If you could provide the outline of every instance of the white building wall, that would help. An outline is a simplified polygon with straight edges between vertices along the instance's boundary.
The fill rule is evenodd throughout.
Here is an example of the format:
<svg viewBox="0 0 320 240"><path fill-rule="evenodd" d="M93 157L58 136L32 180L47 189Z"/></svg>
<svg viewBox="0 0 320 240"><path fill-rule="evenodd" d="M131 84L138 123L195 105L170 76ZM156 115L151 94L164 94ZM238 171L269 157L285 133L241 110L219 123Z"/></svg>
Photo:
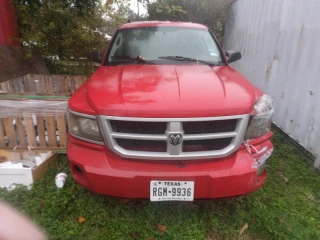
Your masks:
<svg viewBox="0 0 320 240"><path fill-rule="evenodd" d="M237 0L231 6L225 31L224 44L224 50L238 50L242 53L243 59L231 65L243 74L254 84L273 97L276 111L273 119L275 124L281 128L304 147L317 156L316 165L320 168L320 22L319 18L320 8L320 0Z"/></svg>

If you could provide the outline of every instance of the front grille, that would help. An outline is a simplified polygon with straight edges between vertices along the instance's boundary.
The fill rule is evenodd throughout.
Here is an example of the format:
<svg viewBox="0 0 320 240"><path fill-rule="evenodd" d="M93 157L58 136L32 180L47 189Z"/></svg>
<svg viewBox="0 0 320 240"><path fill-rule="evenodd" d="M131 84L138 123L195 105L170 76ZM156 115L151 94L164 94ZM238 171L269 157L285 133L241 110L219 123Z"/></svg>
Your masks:
<svg viewBox="0 0 320 240"><path fill-rule="evenodd" d="M166 142L164 141L152 141L142 140L122 139L117 139L117 144L124 149L133 151L137 151L156 152L166 152Z"/></svg>
<svg viewBox="0 0 320 240"><path fill-rule="evenodd" d="M183 129L185 134L198 134L215 133L230 132L235 131L235 130L237 123L237 119L234 119L230 120L211 121L199 122L184 122L183 125Z"/></svg>
<svg viewBox="0 0 320 240"><path fill-rule="evenodd" d="M110 121L112 128L113 132L127 133L148 134L164 134L166 130L167 127L165 122L149 122L119 121L114 120Z"/></svg>
<svg viewBox="0 0 320 240"><path fill-rule="evenodd" d="M232 140L232 138L227 138L223 139L218 139L200 140L196 140L184 141L183 146L183 152L192 152L207 151L220 150L225 148L229 146Z"/></svg>
<svg viewBox="0 0 320 240"><path fill-rule="evenodd" d="M112 151L125 158L160 160L179 160L204 159L225 157L236 151L242 143L249 119L249 115L238 115L234 116L205 118L145 118L132 118L120 117L98 116L102 132L104 136L105 142Z"/></svg>

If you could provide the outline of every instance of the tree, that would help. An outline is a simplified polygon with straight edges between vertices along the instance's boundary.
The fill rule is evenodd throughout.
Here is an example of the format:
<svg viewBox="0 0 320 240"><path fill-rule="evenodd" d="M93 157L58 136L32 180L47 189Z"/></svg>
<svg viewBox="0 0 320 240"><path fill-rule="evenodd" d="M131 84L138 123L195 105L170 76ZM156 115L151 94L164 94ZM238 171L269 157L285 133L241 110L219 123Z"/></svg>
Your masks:
<svg viewBox="0 0 320 240"><path fill-rule="evenodd" d="M104 36L108 33L110 36L115 28L126 21L126 13L122 8L116 9L111 6L103 6L100 0L14 0L17 11L21 39L20 40L23 45L29 48L29 56L33 48L37 48L43 57L50 60L47 64L53 61L49 59L58 57L59 60L70 61L76 62L71 64L67 62L67 67L74 66L81 63L84 67L90 65L86 60L89 51L93 49L104 50L106 46L107 40ZM125 0L118 0L119 6L125 6ZM92 68L86 72L92 71Z"/></svg>
<svg viewBox="0 0 320 240"><path fill-rule="evenodd" d="M131 21L133 22L134 21L146 21L148 20L148 16L144 15L139 15L130 9L129 9L127 14L128 14L127 18Z"/></svg>
<svg viewBox="0 0 320 240"><path fill-rule="evenodd" d="M43 57L59 56L60 59L78 59L87 55L88 50L92 48L102 49L105 45L104 34L102 31L102 26L105 25L105 21L102 17L105 12L101 5L99 0L57 0L53 1L49 0L15 0L18 16L21 39L22 44L31 48L35 47L39 49Z"/></svg>
<svg viewBox="0 0 320 240"><path fill-rule="evenodd" d="M179 12L186 12L178 5L168 4L168 1L166 0L157 0L159 1L151 0L136 0L137 2L141 4L146 8L148 8L148 5L152 5L156 6L156 11L159 12L167 12L173 14ZM147 20L147 16L140 16L139 11L139 6L138 8L138 14L135 14L132 10L128 8L127 10L127 14L128 16L136 21ZM106 0L105 6L110 6L115 3L120 7L121 0Z"/></svg>
<svg viewBox="0 0 320 240"><path fill-rule="evenodd" d="M178 21L195 22L203 24L208 26L215 34L217 38L221 41L223 40L224 27L226 19L228 7L233 0L170 0L157 0L155 3L148 4L148 8L149 20L165 20Z"/></svg>

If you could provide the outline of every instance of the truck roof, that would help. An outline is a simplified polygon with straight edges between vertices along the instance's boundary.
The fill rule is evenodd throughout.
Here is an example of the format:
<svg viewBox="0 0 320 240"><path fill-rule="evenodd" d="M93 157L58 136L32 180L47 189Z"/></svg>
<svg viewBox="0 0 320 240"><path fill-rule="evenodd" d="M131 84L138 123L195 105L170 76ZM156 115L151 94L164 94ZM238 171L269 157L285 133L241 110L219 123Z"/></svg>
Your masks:
<svg viewBox="0 0 320 240"><path fill-rule="evenodd" d="M127 23L123 24L119 29L132 28L147 27L166 26L187 27L192 28L196 28L207 29L207 27L203 25L197 23L185 22L179 22L161 21L139 21L141 22L137 22Z"/></svg>

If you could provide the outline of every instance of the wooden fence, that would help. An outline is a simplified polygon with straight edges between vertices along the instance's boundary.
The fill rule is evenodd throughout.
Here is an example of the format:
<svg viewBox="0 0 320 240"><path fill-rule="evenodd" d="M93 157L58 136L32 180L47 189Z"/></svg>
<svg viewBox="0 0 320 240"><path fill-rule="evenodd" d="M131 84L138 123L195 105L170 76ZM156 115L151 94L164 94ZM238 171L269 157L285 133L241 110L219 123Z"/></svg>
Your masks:
<svg viewBox="0 0 320 240"><path fill-rule="evenodd" d="M24 76L7 81L0 84L0 93L30 93L51 94L49 95L56 94L71 94L75 92L88 78L87 76L82 76L60 75L43 75L29 74Z"/></svg>
<svg viewBox="0 0 320 240"><path fill-rule="evenodd" d="M87 76L53 75L40 75L30 74L1 83L0 84L0 148L13 148L17 146L24 148L28 147L40 149L65 150L67 142L67 123L66 119L67 103L69 96L77 90L88 78ZM48 111L46 106L54 102L61 102L61 107L59 111L55 109ZM39 103L39 109L34 108L29 102L29 110L24 108L28 101L36 101ZM17 109L11 111L4 103L6 101L12 101L12 106ZM21 105L21 109L17 108ZM36 111L31 110L36 109Z"/></svg>
<svg viewBox="0 0 320 240"><path fill-rule="evenodd" d="M65 149L67 142L67 119L66 121L67 103L68 99L50 100L25 100L18 99L14 100L8 100L0 102L0 127L0 148L13 148L17 146L24 148L27 147L43 149L47 148L54 149ZM17 107L10 112L3 107L3 102L10 102L10 105L16 105ZM33 112L31 107L29 110L27 105L32 105L35 102L42 107ZM31 104L26 104L27 101L32 101ZM54 109L57 105L58 102L57 110Z"/></svg>

